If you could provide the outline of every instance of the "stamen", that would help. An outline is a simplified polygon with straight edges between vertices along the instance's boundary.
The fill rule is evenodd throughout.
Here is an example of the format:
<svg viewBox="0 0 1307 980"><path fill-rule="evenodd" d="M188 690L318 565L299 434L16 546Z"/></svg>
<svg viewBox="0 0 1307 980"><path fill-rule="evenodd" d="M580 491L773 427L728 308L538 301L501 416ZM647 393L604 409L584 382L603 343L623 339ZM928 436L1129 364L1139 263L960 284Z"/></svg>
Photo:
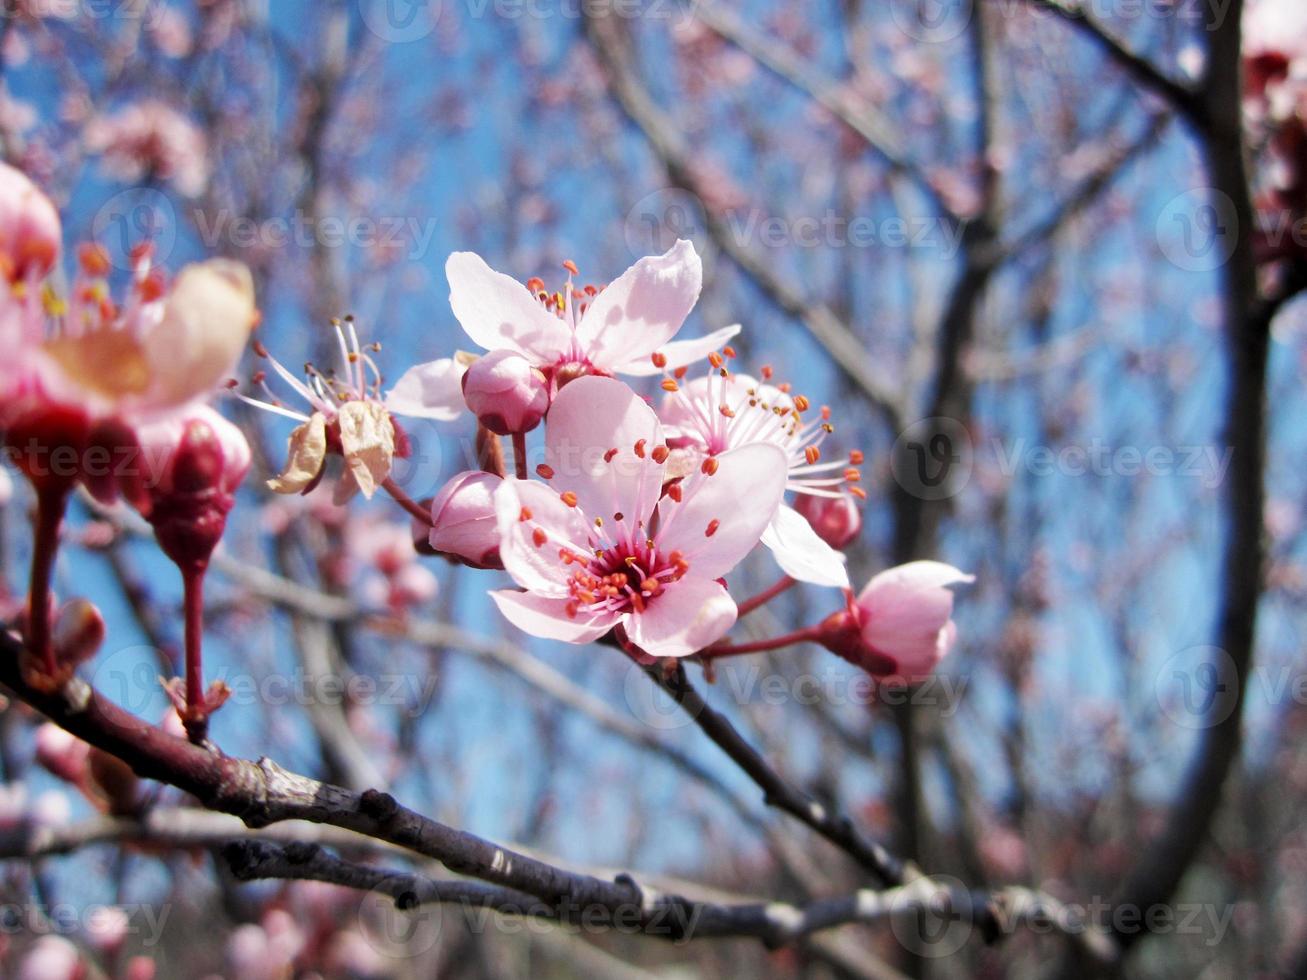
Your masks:
<svg viewBox="0 0 1307 980"><path fill-rule="evenodd" d="M712 537L718 529L720 525L719 520L713 518L706 527L705 534L706 537Z"/></svg>
<svg viewBox="0 0 1307 980"><path fill-rule="evenodd" d="M578 498L575 492L571 491L566 491L559 495L563 503L569 507L576 507L578 503Z"/></svg>
<svg viewBox="0 0 1307 980"><path fill-rule="evenodd" d="M536 470L537 474L543 479L548 480L552 480L554 476L554 470L546 464L542 463L537 465Z"/></svg>
<svg viewBox="0 0 1307 980"><path fill-rule="evenodd" d="M651 454L654 461L661 465L666 461L670 453L669 448L665 445L659 445L653 449Z"/></svg>
<svg viewBox="0 0 1307 980"><path fill-rule="evenodd" d="M701 470L705 475L710 476L715 475L719 467L719 463L716 457L709 457L702 462Z"/></svg>

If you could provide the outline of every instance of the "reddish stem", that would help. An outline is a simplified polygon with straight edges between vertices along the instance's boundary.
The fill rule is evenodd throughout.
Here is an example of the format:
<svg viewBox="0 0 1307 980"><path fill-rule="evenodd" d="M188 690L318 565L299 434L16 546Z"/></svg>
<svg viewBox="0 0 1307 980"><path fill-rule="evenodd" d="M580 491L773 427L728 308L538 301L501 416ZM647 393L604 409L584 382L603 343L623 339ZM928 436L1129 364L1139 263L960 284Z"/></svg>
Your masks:
<svg viewBox="0 0 1307 980"><path fill-rule="evenodd" d="M42 661L48 675L54 677L57 665L51 638L50 605L51 583L54 563L58 548L60 530L66 511L69 490L64 487L37 490L37 514L30 576L28 609L30 648Z"/></svg>
<svg viewBox="0 0 1307 980"><path fill-rule="evenodd" d="M738 616L742 617L760 607L774 598L782 594L796 584L796 580L788 576L783 576L780 580L759 594L738 604Z"/></svg>
<svg viewBox="0 0 1307 980"><path fill-rule="evenodd" d="M429 508L424 508L405 493L389 476L382 484L382 488L411 515L416 519L429 526L433 526L432 516Z"/></svg>
<svg viewBox="0 0 1307 980"><path fill-rule="evenodd" d="M518 432L511 435L513 447L516 475L519 480L525 480L529 478L527 468L526 433Z"/></svg>
<svg viewBox="0 0 1307 980"><path fill-rule="evenodd" d="M206 737L208 708L203 687L202 649L204 604L203 599L203 587L208 561L182 563L180 568L183 580L184 592L185 691L187 710L183 720L188 734L194 744L201 744Z"/></svg>
<svg viewBox="0 0 1307 980"><path fill-rule="evenodd" d="M815 641L821 636L821 626L812 626L769 639L735 645L726 643L718 643L700 652L698 656L701 661L715 660L724 657L769 651L804 642Z"/></svg>

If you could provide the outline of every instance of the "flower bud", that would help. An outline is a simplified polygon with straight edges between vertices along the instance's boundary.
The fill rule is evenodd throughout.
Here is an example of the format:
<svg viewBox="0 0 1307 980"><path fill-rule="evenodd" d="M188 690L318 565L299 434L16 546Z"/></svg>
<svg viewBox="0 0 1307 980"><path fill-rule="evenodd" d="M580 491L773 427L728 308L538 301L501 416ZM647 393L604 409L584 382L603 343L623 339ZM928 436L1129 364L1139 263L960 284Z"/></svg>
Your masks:
<svg viewBox="0 0 1307 980"><path fill-rule="evenodd" d="M138 474L145 479L123 484L123 494L149 520L166 555L178 563L206 562L225 529L226 517L234 503L234 493L252 462L249 447L241 431L212 409L202 406L169 420L140 427L137 432L140 448Z"/></svg>
<svg viewBox="0 0 1307 980"><path fill-rule="evenodd" d="M40 765L55 776L75 786L81 786L87 775L90 745L55 724L46 721L38 728L35 737L35 758Z"/></svg>
<svg viewBox="0 0 1307 980"><path fill-rule="evenodd" d="M545 376L521 356L511 351L499 350L485 355L469 367L462 380L464 398L469 408L486 428L500 436L529 432L538 425L549 407L548 385Z"/></svg>
<svg viewBox="0 0 1307 980"><path fill-rule="evenodd" d="M856 622L861 643L861 651L850 649L852 656L828 643L828 647L879 675L894 674L911 683L925 680L949 651L956 640L957 630L952 618L954 598L950 586L974 582L974 576L943 563L932 561L915 561L880 573L873 577L846 614Z"/></svg>
<svg viewBox="0 0 1307 980"><path fill-rule="evenodd" d="M69 601L60 609L54 624L52 642L58 662L72 665L80 663L94 655L103 644L107 631L103 617L96 606L88 600L78 598Z"/></svg>
<svg viewBox="0 0 1307 980"><path fill-rule="evenodd" d="M499 541L494 494L502 481L498 476L477 471L464 471L445 484L431 503L433 526L429 535L430 546L451 560L479 568L503 568L499 553Z"/></svg>
<svg viewBox="0 0 1307 980"><path fill-rule="evenodd" d="M862 526L861 512L853 498L845 493L835 497L825 497L808 494L799 494L794 507L809 523L820 538L834 549L842 550L858 537Z"/></svg>
<svg viewBox="0 0 1307 980"><path fill-rule="evenodd" d="M61 225L57 211L47 196L22 172L0 162L0 273L12 283L32 278L43 278L53 266L59 252L61 240Z"/></svg>

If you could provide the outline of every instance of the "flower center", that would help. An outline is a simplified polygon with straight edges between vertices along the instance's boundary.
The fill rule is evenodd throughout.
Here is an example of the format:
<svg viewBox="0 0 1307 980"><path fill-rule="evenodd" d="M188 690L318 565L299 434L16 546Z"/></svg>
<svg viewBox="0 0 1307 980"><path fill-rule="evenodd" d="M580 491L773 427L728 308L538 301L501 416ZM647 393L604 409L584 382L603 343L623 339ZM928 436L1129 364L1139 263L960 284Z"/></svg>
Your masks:
<svg viewBox="0 0 1307 980"><path fill-rule="evenodd" d="M649 602L661 594L666 585L683 577L689 566L679 553L662 554L652 540L595 548L588 557L568 552L559 554L564 562L573 568L568 583L570 598L567 608L568 614L573 617L583 612L590 615L605 612L643 612Z"/></svg>
<svg viewBox="0 0 1307 980"><path fill-rule="evenodd" d="M781 448L789 458L788 490L815 496L838 497L845 491L864 498L864 492L856 485L860 480L861 451L850 452L847 458L823 461L822 443L834 432L829 406L821 406L815 419L808 416L812 406L805 396L793 393L790 384L773 382L773 369L764 365L760 383L735 375L726 365L736 354L729 346L722 352L708 355L710 369L702 384L684 385L685 367L666 373L662 386L678 409L676 422L684 435L683 440L710 456L756 442L768 442ZM655 366L664 367L658 355L654 355Z"/></svg>

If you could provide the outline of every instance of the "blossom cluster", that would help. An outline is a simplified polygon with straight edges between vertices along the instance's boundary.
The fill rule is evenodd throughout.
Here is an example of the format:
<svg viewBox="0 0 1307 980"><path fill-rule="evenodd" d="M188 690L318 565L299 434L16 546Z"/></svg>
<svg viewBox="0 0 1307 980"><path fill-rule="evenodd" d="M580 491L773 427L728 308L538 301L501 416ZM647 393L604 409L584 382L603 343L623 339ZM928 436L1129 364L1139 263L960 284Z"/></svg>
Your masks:
<svg viewBox="0 0 1307 980"><path fill-rule="evenodd" d="M251 460L245 438L208 402L225 393L295 421L284 466L266 485L289 500L330 485L332 505L384 492L404 506L416 527L359 523L357 539L373 543L385 603L397 612L432 597L436 580L416 562L431 554L512 579L489 594L507 622L533 636L571 643L607 643L639 661L694 656L707 660L812 640L875 674L921 680L955 642L952 587L972 579L945 563L917 562L879 574L855 597L844 553L861 531L861 451L841 449L830 407L818 406L765 365L752 375L738 368L737 324L691 340L677 337L700 296L702 261L688 241L641 260L608 285L581 284L575 263L555 290L536 277L523 283L492 269L476 254L454 253L446 264L452 314L479 350L412 366L388 386L378 364L379 344L363 342L351 315L333 322L340 363L295 374L253 340L261 367L243 384L232 376L259 319L248 270L222 258L185 267L170 280L140 246L122 299L114 299L105 254L92 245L79 249L73 285L62 293L53 288L62 252L60 219L54 205L25 175L7 166L0 171L0 270L8 281L0 303L0 333L12 355L0 370L0 426L10 458L33 485L39 506L31 597L26 615L29 646L52 679L95 652L104 628L90 604L51 605L47 576L65 500L78 485L106 505L122 500L151 521L162 550L179 566L187 589L187 676L169 689L192 738L202 738L205 720L227 692L200 688L201 582ZM477 421L480 468L454 475L430 501L412 501L391 477L394 461L410 453L403 417L452 422L469 415ZM737 619L798 582L841 590L839 610L816 625L761 642L731 644L727 638ZM767 594L738 602L726 579L759 545L771 554L783 578ZM529 467L527 436L539 430L539 445ZM512 443L511 473L500 439Z"/></svg>
<svg viewBox="0 0 1307 980"><path fill-rule="evenodd" d="M1245 115L1254 146L1262 146L1266 163L1260 169L1260 183L1256 202L1260 213L1257 240L1263 259L1272 260L1302 253L1307 244L1297 231L1299 223L1307 219L1307 74L1307 7L1297 0L1257 0L1249 5L1244 21Z"/></svg>

